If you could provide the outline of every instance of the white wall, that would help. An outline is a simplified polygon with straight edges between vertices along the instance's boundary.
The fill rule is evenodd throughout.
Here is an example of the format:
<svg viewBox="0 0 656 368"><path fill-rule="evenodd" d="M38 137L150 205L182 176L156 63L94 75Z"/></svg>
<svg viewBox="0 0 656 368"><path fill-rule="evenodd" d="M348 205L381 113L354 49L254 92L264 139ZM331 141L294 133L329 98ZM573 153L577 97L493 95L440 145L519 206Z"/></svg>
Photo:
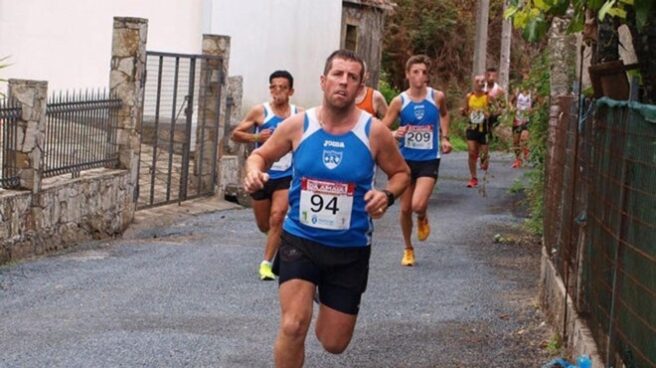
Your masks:
<svg viewBox="0 0 656 368"><path fill-rule="evenodd" d="M14 78L48 80L50 91L68 89L108 87L113 16L125 16L147 18L149 22L147 49L152 50L185 53L200 53L203 27L202 0L0 0L0 57L10 55L10 67L0 70L0 79ZM0 86L1 92L6 86Z"/></svg>
<svg viewBox="0 0 656 368"><path fill-rule="evenodd" d="M310 107L321 103L321 94L319 83L326 57L340 45L342 0L206 0L204 6L212 15L204 19L205 33L231 35L230 75L242 75L244 79L244 89L243 104L245 109L269 99L268 84L268 77L275 69L286 69L294 76L296 93L292 98L292 102L304 107Z"/></svg>

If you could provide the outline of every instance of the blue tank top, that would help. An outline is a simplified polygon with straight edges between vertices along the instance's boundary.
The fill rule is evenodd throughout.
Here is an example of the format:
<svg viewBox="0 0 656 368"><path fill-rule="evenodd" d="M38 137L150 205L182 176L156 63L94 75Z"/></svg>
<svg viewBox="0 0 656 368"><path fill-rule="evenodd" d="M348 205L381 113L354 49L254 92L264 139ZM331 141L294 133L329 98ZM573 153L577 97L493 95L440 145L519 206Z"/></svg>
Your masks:
<svg viewBox="0 0 656 368"><path fill-rule="evenodd" d="M292 154L288 153L273 164L268 173L271 179L278 179L292 175L292 169L291 165L292 159ZM285 118L275 115L269 103L267 102L263 104L265 117L263 123L256 128L256 134L267 129L275 130L277 127ZM290 104L290 114L292 115L296 113L297 109L295 105ZM257 143L256 147L260 146L264 143Z"/></svg>
<svg viewBox="0 0 656 368"><path fill-rule="evenodd" d="M292 234L330 247L363 247L370 246L373 223L365 209L364 194L373 187L375 163L369 144L371 117L368 113L362 111L357 123L350 132L340 135L332 135L323 130L316 116L316 109L312 108L305 113L303 135L298 146L293 153L293 177L289 192L290 209L283 224L283 229Z"/></svg>
<svg viewBox="0 0 656 368"><path fill-rule="evenodd" d="M417 161L426 161L440 158L439 136L440 120L440 111L435 102L435 92L432 88L428 87L426 96L422 101L418 102L412 101L406 92L401 93L402 108L400 114L400 126L409 126L407 133L401 141L400 148L401 153L406 160Z"/></svg>

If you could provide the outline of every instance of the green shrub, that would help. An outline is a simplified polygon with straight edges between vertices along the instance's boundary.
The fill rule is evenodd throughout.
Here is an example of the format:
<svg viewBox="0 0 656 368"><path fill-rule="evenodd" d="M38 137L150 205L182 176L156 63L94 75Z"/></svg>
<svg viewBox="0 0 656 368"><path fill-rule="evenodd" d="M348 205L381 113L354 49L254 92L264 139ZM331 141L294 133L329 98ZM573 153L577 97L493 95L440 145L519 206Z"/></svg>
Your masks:
<svg viewBox="0 0 656 368"><path fill-rule="evenodd" d="M538 235L542 235L543 231L544 192L545 170L545 158L547 146L549 115L550 73L547 53L543 52L530 71L528 80L524 82L529 89L534 92L533 107L530 117L529 133L530 135L528 144L530 152L530 161L532 168L528 174L529 182L527 190L527 197L530 207L530 217L528 223L529 229Z"/></svg>
<svg viewBox="0 0 656 368"><path fill-rule="evenodd" d="M400 91L399 91L394 88L388 83L386 79L386 75L383 73L380 80L379 79L378 89L385 98L388 104L390 103L393 98L400 94Z"/></svg>

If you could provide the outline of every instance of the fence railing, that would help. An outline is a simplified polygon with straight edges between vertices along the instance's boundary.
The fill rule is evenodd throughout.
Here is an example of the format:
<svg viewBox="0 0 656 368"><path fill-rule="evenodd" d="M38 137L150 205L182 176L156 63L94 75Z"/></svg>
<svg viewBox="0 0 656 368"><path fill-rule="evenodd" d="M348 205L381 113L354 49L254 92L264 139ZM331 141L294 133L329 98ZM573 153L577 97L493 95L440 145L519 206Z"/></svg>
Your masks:
<svg viewBox="0 0 656 368"><path fill-rule="evenodd" d="M118 118L117 112L122 100L110 97L107 91L86 91L73 93L60 93L49 98L46 110L46 132L44 149L45 153L43 177L50 177L70 173L77 176L81 170L103 167L111 167L118 164L118 155L116 145L116 130Z"/></svg>
<svg viewBox="0 0 656 368"><path fill-rule="evenodd" d="M602 99L592 106L580 108L583 118L578 119L574 100L561 104L561 118L557 125L551 126L549 163L545 188L545 242L552 247L552 259L579 311L588 321L598 346L609 366L619 366L616 356L628 367L656 367L656 107Z"/></svg>
<svg viewBox="0 0 656 368"><path fill-rule="evenodd" d="M8 99L0 99L0 141L2 145L0 152L0 162L1 168L0 183L0 187L6 189L11 189L19 186L19 180L16 162L17 159L16 148L18 144L18 131L17 120L21 113L21 108Z"/></svg>

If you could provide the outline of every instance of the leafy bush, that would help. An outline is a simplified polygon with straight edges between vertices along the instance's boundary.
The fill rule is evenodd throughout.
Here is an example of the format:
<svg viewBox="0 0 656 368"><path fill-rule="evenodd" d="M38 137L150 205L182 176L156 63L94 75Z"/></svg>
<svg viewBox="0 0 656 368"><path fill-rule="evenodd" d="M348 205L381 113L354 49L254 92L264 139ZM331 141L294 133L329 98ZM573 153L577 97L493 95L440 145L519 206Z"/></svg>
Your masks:
<svg viewBox="0 0 656 368"><path fill-rule="evenodd" d="M529 133L530 135L528 144L530 152L530 161L532 168L528 174L529 180L527 195L530 207L530 218L527 225L534 233L541 235L543 231L544 192L545 170L545 157L547 149L547 145L549 114L550 74L547 52L543 52L537 60L529 73L528 79L524 83L530 90L534 91L533 107L530 117Z"/></svg>

